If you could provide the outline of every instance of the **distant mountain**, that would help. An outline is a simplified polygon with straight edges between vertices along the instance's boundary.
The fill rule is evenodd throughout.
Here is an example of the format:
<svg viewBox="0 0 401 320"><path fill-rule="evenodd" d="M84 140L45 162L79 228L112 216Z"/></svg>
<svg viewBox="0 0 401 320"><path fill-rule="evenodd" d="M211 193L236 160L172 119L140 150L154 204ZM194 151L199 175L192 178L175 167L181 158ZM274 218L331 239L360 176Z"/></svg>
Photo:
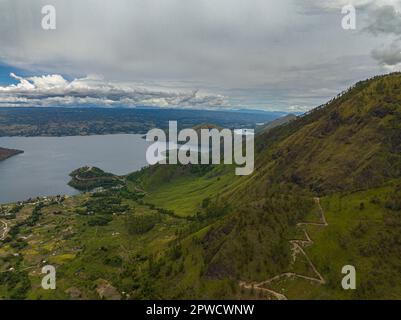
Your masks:
<svg viewBox="0 0 401 320"><path fill-rule="evenodd" d="M265 132L265 133L273 129L274 128L284 125L298 118L297 117L297 116L293 114L288 114L270 122L268 124L261 126L263 127L258 128L258 132Z"/></svg>
<svg viewBox="0 0 401 320"><path fill-rule="evenodd" d="M167 129L169 121L177 121L179 129L192 127L204 123L212 123L219 126L232 129L249 128L255 128L258 122L267 123L283 115L275 112L260 112L256 113L252 111L210 110L173 109L159 108L137 108L133 109L119 108L108 109L102 108L43 108L35 107L33 108L0 108L0 136L63 136L124 133L129 134L143 134L154 128Z"/></svg>

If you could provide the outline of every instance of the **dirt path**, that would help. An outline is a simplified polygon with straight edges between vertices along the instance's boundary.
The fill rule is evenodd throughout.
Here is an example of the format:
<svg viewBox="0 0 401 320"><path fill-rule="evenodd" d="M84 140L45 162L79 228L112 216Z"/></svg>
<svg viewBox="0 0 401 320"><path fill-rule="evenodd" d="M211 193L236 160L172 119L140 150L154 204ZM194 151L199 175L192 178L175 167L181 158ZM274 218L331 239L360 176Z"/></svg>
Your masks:
<svg viewBox="0 0 401 320"><path fill-rule="evenodd" d="M314 242L310 237L305 227L310 225L313 226L324 227L328 226L327 221L320 203L320 198L313 198L318 207L321 218L321 222L316 223L308 222L298 223L296 227L302 228L305 235L306 240L290 240L292 257L292 265L294 264L299 254L302 254L305 258L313 271L316 277L306 276L291 272L280 274L269 279L258 283L252 283L240 282L240 287L250 290L255 290L269 293L279 300L288 300L286 296L273 290L266 288L267 285L282 278L289 278L294 277L316 282L320 284L325 284L326 282L322 275L319 272L303 248L311 246Z"/></svg>
<svg viewBox="0 0 401 320"><path fill-rule="evenodd" d="M7 222L3 220L0 220L0 223L4 224L3 225L3 229L2 233L0 230L0 240L4 240L6 237L9 230Z"/></svg>
<svg viewBox="0 0 401 320"><path fill-rule="evenodd" d="M240 282L240 286L243 288L250 290L257 290L266 292L272 295L278 300L287 300L287 297L282 294L276 292L272 290L265 288L258 287L257 284L251 284L243 282Z"/></svg>

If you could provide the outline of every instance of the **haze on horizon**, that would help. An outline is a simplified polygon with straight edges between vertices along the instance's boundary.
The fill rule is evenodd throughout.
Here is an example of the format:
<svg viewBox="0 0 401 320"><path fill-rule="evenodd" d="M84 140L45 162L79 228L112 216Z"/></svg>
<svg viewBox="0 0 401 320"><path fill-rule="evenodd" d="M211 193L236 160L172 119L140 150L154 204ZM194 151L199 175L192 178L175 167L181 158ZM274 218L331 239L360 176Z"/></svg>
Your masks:
<svg viewBox="0 0 401 320"><path fill-rule="evenodd" d="M196 108L253 108L284 111L304 111L326 101L355 82L378 74L399 70L401 65L401 0L333 0L329 1L309 0L216 0L148 0L82 1L0 0L0 106L49 106L68 105L135 106L142 105ZM41 28L42 6L53 4L57 13L57 30L46 30ZM357 11L357 30L344 30L341 25L343 5L353 4Z"/></svg>

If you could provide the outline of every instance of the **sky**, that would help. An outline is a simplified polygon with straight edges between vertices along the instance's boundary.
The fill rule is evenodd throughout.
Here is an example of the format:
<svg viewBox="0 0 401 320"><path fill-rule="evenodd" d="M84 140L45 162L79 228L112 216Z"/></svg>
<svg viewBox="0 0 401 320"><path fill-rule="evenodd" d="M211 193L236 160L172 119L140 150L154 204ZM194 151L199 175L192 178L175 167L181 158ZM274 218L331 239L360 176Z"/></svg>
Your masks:
<svg viewBox="0 0 401 320"><path fill-rule="evenodd" d="M292 112L305 111L325 102L354 83L372 76L401 69L401 0L193 0L45 0L0 0L0 107L41 106L49 107L91 105L110 107L154 106L192 108L248 108ZM56 30L42 29L42 6L52 4L56 10ZM342 7L350 4L356 8L356 30L342 29Z"/></svg>

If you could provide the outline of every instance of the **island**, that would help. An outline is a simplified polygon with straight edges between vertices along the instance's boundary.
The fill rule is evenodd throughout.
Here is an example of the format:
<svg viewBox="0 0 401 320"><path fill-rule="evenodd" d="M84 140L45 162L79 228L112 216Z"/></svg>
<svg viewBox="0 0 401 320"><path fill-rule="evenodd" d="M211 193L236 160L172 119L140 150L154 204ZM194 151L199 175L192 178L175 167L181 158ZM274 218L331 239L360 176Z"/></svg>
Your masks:
<svg viewBox="0 0 401 320"><path fill-rule="evenodd" d="M123 178L110 173L105 172L97 167L86 166L73 171L70 175L72 180L68 184L72 187L78 190L83 191L90 191L99 188L108 188L112 187L115 188L119 188L123 183Z"/></svg>
<svg viewBox="0 0 401 320"><path fill-rule="evenodd" d="M2 161L11 157L15 155L23 153L25 151L20 150L10 149L0 147L0 161Z"/></svg>

